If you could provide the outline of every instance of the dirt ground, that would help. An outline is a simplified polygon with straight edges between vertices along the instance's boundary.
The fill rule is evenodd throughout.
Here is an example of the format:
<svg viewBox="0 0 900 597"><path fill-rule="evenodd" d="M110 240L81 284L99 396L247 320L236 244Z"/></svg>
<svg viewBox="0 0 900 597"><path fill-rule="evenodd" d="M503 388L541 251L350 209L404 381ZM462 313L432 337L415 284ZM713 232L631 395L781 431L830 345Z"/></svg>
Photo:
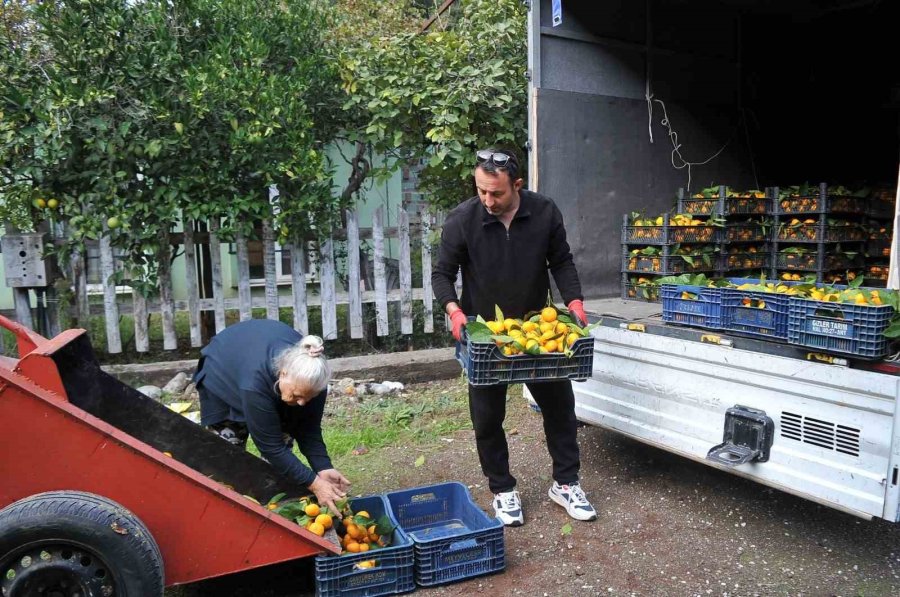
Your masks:
<svg viewBox="0 0 900 597"><path fill-rule="evenodd" d="M560 596L581 595L742 595L877 596L900 595L900 527L880 520L865 521L670 454L598 428L584 426L578 431L582 455L582 484L601 516L596 522L572 522L571 534L561 532L570 518L545 495L552 482L540 416L528 407L519 390L510 396L507 421L512 466L523 501L526 525L505 530L506 568L503 573L416 591L421 595L463 595L467 594ZM369 458L355 482L376 493L455 479L467 485L479 505L490 513L490 494L477 462L472 431L464 429L431 445L412 448L395 445L358 458ZM300 577L310 575L307 561L167 591L167 596L212 595L294 596L310 594ZM418 456L425 456L424 465L413 466ZM442 382L456 387L461 380Z"/></svg>

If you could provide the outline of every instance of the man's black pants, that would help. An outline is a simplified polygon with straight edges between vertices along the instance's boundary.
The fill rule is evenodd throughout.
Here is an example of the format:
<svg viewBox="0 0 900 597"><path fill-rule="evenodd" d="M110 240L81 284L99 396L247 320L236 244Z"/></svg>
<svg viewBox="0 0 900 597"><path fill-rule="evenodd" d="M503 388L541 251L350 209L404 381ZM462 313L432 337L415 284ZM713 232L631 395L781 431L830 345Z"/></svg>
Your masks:
<svg viewBox="0 0 900 597"><path fill-rule="evenodd" d="M506 436L502 426L505 418L507 385L485 386L469 386L469 406L475 434L478 453L483 473L488 478L490 490L494 493L510 491L516 486L516 479L511 474L509 468L509 452ZM526 384L541 411L548 448L553 464L553 479L560 484L569 484L578 481L580 459L577 438L577 423L574 406L574 396L570 381L561 381Z"/></svg>

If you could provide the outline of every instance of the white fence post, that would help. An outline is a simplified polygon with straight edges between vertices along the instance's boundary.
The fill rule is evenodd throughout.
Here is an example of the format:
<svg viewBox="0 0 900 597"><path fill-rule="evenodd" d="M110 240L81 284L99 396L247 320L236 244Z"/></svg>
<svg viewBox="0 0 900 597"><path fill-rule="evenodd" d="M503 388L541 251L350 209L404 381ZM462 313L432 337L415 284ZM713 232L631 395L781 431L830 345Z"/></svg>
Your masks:
<svg viewBox="0 0 900 597"><path fill-rule="evenodd" d="M213 217L209 222L210 254L212 286L214 305L214 316L216 333L220 332L226 328L225 311L224 287L222 274L221 243L218 234L220 226L218 217Z"/></svg>
<svg viewBox="0 0 900 597"><path fill-rule="evenodd" d="M319 266L322 327L324 339L329 340L337 339L336 303L335 272L333 245L333 241L331 237L332 230L329 228L327 240L321 242L319 254Z"/></svg>
<svg viewBox="0 0 900 597"><path fill-rule="evenodd" d="M190 334L190 347L200 347L202 343L200 324L199 294L198 285L195 246L193 232L193 221L185 216L183 220L184 240L184 255L186 275L186 288L189 314Z"/></svg>
<svg viewBox="0 0 900 597"><path fill-rule="evenodd" d="M101 279L104 297L104 314L108 353L117 354L122 352L121 336L119 326L119 312L116 300L116 290L115 283L112 279L115 269L114 260L107 225L103 222L103 233L100 239L100 259Z"/></svg>
<svg viewBox="0 0 900 597"><path fill-rule="evenodd" d="M400 249L400 294L401 328L401 334L413 334L412 305L411 259L409 220L409 215L402 207L399 211L398 234Z"/></svg>
<svg viewBox="0 0 900 597"><path fill-rule="evenodd" d="M362 303L360 289L360 251L359 230L356 212L351 210L347 212L347 234L348 270L349 329L351 338L356 339L363 338Z"/></svg>
<svg viewBox="0 0 900 597"><path fill-rule="evenodd" d="M373 226L372 230L374 250L374 278L376 322L376 335L381 336L387 336L389 332L386 278L384 233L383 224L384 210L380 205L373 214Z"/></svg>
<svg viewBox="0 0 900 597"><path fill-rule="evenodd" d="M238 229L236 237L238 275L238 284L240 320L244 321L252 318L251 295L249 271L249 257L246 239L241 231Z"/></svg>

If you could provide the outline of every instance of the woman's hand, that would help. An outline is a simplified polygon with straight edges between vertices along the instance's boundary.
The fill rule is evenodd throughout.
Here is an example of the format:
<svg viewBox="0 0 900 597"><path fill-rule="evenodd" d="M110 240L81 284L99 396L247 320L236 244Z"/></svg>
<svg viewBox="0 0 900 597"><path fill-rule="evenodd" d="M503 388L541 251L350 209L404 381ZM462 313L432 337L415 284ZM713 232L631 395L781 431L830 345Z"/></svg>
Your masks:
<svg viewBox="0 0 900 597"><path fill-rule="evenodd" d="M325 469L318 472L318 475L322 477L338 487L340 491L347 492L350 487L350 482L337 469L331 468L333 469Z"/></svg>
<svg viewBox="0 0 900 597"><path fill-rule="evenodd" d="M340 511L334 503L346 497L346 491L340 489L338 485L323 477L321 471L314 481L309 485L309 489L315 494L318 504L323 506L327 506L330 512L334 516L341 517ZM328 469L335 472L334 469Z"/></svg>

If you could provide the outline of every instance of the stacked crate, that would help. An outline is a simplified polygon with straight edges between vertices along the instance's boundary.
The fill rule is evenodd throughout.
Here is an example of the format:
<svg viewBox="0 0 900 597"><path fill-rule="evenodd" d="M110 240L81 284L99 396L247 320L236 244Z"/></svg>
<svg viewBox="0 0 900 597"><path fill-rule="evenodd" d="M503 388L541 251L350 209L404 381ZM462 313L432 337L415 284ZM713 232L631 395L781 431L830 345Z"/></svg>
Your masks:
<svg viewBox="0 0 900 597"><path fill-rule="evenodd" d="M719 186L717 195L705 196L699 193L688 197L680 188L677 212L709 216L718 216L724 220L724 226L717 249L719 260L717 273L725 276L747 278L759 278L763 273L767 274L771 266L771 259L768 230L771 226L770 214L773 200L765 193L758 191L738 192L728 191L727 187Z"/></svg>
<svg viewBox="0 0 900 597"><path fill-rule="evenodd" d="M770 276L780 280L806 278L812 276L820 283L847 283L862 274L863 250L869 234L863 221L866 215L866 201L856 197L830 194L827 184L823 183L808 193L790 195L781 192L776 186L773 190L774 202L771 246L773 259Z"/></svg>
<svg viewBox="0 0 900 597"><path fill-rule="evenodd" d="M869 199L867 210L867 221L868 235L865 252L866 258L864 274L865 278L864 285L872 287L886 287L889 268L890 253L893 231L893 224L895 209L895 196L891 189L886 188L876 190Z"/></svg>
<svg viewBox="0 0 900 597"><path fill-rule="evenodd" d="M659 277L702 272L715 275L719 268L716 252L722 230L713 226L684 224L667 214L651 218L639 218L633 221L626 213L623 217L622 246L622 298L659 302L658 286L654 283Z"/></svg>

